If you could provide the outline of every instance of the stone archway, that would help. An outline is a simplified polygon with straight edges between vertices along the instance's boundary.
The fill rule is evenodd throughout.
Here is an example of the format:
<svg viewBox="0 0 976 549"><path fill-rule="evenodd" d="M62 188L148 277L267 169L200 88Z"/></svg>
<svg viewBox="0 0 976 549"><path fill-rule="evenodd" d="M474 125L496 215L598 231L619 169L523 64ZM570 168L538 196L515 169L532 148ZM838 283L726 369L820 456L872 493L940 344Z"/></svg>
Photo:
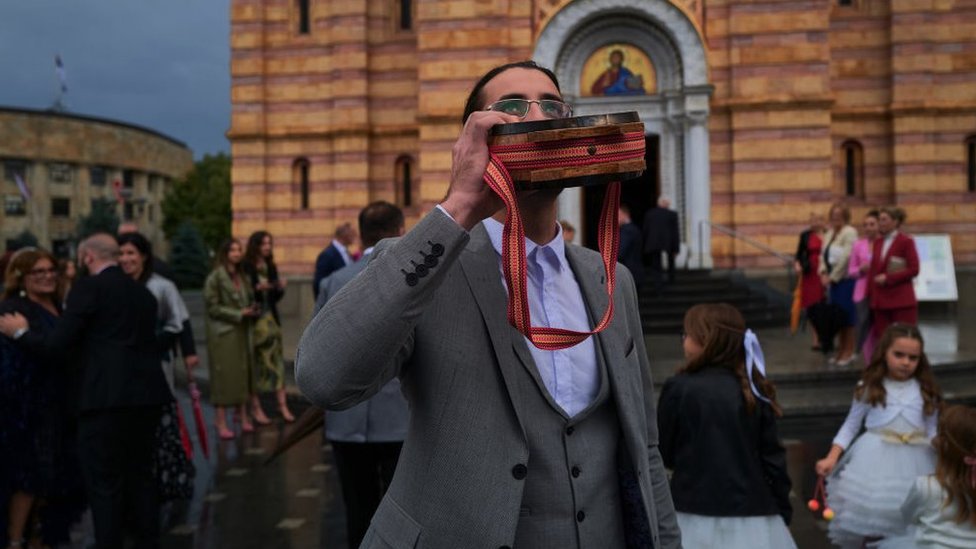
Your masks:
<svg viewBox="0 0 976 549"><path fill-rule="evenodd" d="M708 83L705 50L697 29L684 12L667 0L576 0L555 14L540 34L533 55L535 61L554 70L563 86L563 94L578 115L625 111L637 111L645 125L646 134L657 136L660 144L660 192L672 199L673 207L680 215L682 231L682 257L690 267L712 268L710 229L705 224L710 220L709 141L708 133L709 101L712 88ZM647 53L654 65L657 75L657 92L651 95L602 97L583 97L580 88L580 69L593 51L607 44L621 42L632 44ZM560 217L568 219L579 226L583 218L581 189L567 189L560 198Z"/></svg>

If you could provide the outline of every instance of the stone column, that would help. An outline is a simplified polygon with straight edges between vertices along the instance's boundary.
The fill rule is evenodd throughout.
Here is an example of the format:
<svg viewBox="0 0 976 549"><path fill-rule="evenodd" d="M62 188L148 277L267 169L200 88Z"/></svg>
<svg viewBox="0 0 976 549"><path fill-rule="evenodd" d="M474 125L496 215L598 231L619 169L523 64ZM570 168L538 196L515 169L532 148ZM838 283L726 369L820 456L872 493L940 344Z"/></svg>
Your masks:
<svg viewBox="0 0 976 549"><path fill-rule="evenodd" d="M711 200L709 146L707 122L708 118L707 112L690 112L685 117L684 151L685 173L685 206L687 214L687 229L689 253L688 267L709 269L713 266L710 241L711 229L704 223L710 221Z"/></svg>

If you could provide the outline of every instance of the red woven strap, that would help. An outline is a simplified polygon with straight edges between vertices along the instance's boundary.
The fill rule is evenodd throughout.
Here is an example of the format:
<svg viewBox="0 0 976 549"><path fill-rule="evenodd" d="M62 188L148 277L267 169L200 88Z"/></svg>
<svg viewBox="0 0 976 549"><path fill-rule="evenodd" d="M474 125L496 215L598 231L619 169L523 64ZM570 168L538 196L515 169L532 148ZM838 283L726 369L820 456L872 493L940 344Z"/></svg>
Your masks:
<svg viewBox="0 0 976 549"><path fill-rule="evenodd" d="M598 242L607 280L608 305L601 319L592 331L582 332L559 328L532 326L527 296L527 278L524 228L518 209L514 185L506 166L524 168L552 168L578 166L591 163L591 159L596 158L598 162L607 162L609 155L618 161L642 157L644 153L644 137L641 133L638 140L626 133L622 141L620 135L576 140L569 146L564 142L546 142L491 147L489 164L483 179L503 201L507 209L503 235L503 272L509 291L508 316L510 322L537 347L544 350L558 350L571 347L606 328L613 317L613 297L619 241L618 226L619 182L608 183L599 224ZM597 154L591 152L597 144Z"/></svg>

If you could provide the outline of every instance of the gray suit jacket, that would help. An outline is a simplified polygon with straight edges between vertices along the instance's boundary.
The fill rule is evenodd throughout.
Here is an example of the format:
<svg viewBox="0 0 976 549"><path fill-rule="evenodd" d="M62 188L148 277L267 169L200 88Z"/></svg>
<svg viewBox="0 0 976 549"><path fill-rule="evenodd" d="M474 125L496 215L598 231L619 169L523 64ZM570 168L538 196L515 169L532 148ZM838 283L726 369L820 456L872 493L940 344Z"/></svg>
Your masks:
<svg viewBox="0 0 976 549"><path fill-rule="evenodd" d="M385 442L400 442L405 438L408 422L409 412L407 403L401 391L401 386L398 378L393 378L387 383L372 397L346 410L326 412L325 430L326 438L331 441L364 443ZM358 261L333 272L321 281L316 306L316 312L343 287L364 269L369 258L365 256Z"/></svg>
<svg viewBox="0 0 976 549"><path fill-rule="evenodd" d="M364 272L339 291L312 321L301 338L295 363L298 386L314 402L329 409L345 409L372 396L389 380L399 376L411 410L410 424L393 482L376 513L362 546L442 548L512 546L519 517L524 475L514 474L526 465L532 466L523 424L532 421L523 403L509 395L521 395L530 379L518 370L536 368L523 336L506 322L507 296L500 279L498 258L480 224L469 234L436 208L402 239L381 242ZM637 477L655 549L680 548L680 536L659 450L653 391L632 277L618 265L614 320L600 336L605 353L613 402L617 407L624 446ZM597 253L571 245L566 252L593 318L600 318L607 303L603 266ZM429 273L415 279L410 276L431 252L443 251Z"/></svg>

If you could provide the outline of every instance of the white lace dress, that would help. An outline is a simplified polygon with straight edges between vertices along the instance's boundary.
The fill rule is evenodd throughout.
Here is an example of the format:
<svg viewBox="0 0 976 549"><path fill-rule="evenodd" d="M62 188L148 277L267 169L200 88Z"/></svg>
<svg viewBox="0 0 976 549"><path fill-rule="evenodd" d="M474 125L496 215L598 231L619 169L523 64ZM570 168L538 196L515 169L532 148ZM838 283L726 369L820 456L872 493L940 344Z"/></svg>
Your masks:
<svg viewBox="0 0 976 549"><path fill-rule="evenodd" d="M907 530L901 535L887 538L877 545L878 549L911 549L922 548L969 549L976 548L976 525L970 522L959 523L955 521L958 510L957 502L945 507L946 494L934 476L922 476L916 480L901 508L902 515L908 526Z"/></svg>
<svg viewBox="0 0 976 549"><path fill-rule="evenodd" d="M828 535L833 543L843 548L859 548L866 537L882 537L903 531L904 523L900 510L916 477L934 473L935 453L929 442L936 433L937 416L924 414L924 403L917 380L897 381L886 378L883 383L887 393L885 406L872 406L857 400L853 402L849 415L833 442L848 450L827 481L827 503L835 511L835 519L829 524ZM851 445L863 421L866 432Z"/></svg>

